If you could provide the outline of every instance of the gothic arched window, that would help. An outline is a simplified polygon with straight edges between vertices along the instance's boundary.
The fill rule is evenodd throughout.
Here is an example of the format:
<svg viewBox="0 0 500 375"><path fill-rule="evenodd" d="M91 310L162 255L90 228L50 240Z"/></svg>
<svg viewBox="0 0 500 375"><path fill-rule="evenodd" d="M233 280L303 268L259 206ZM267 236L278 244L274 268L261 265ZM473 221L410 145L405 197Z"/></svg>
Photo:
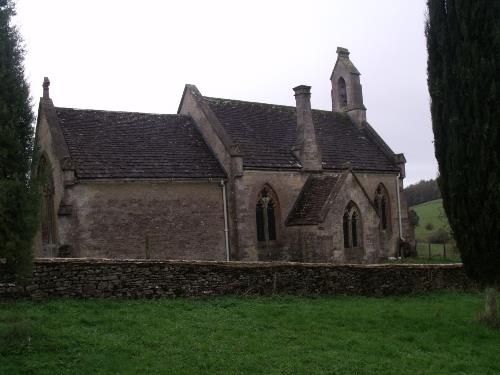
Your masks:
<svg viewBox="0 0 500 375"><path fill-rule="evenodd" d="M354 248L361 247L361 219L359 211L354 203L350 202L344 211L343 220L343 226L344 248Z"/></svg>
<svg viewBox="0 0 500 375"><path fill-rule="evenodd" d="M375 194L374 203L378 214L380 218L380 226L382 230L389 230L391 226L390 225L390 206L387 191L383 184L379 184L376 190Z"/></svg>
<svg viewBox="0 0 500 375"><path fill-rule="evenodd" d="M338 90L339 104L340 108L345 109L347 108L347 93L345 80L341 77L338 80Z"/></svg>
<svg viewBox="0 0 500 375"><path fill-rule="evenodd" d="M256 216L257 238L259 242L273 241L277 239L277 203L272 194L269 188L265 187L261 191L259 195L256 207Z"/></svg>
<svg viewBox="0 0 500 375"><path fill-rule="evenodd" d="M41 156L39 163L37 173L44 181L41 214L41 224L42 244L44 249L48 255L54 255L54 250L56 243L55 217L54 202L54 189L51 171L50 164L45 156Z"/></svg>

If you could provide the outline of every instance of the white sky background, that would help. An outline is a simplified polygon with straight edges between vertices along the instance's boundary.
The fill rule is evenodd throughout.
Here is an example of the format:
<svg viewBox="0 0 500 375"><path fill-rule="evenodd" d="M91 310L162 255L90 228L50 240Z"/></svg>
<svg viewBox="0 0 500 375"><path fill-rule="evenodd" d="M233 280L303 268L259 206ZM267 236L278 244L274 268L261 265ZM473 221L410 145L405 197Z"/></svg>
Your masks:
<svg viewBox="0 0 500 375"><path fill-rule="evenodd" d="M185 83L195 84L203 95L295 106L292 87L302 84L312 85L312 107L331 110L330 85L329 78L336 59L336 46L343 46L351 51L351 59L361 73L361 80L368 121L396 153L404 152L408 162L406 184L435 177L437 169L433 148L428 92L426 83L425 0L273 1L203 1L53 0L18 0L16 21L26 44L25 68L36 106L41 95L43 77L48 76L51 81L50 93L55 106L160 113L176 113Z"/></svg>

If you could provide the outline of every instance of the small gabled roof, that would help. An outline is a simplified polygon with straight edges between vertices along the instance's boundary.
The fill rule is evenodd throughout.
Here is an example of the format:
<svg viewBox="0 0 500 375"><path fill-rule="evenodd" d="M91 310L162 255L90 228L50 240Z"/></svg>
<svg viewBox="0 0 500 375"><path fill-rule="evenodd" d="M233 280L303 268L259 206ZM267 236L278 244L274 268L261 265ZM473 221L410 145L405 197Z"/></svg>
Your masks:
<svg viewBox="0 0 500 375"><path fill-rule="evenodd" d="M346 179L350 174L363 193L363 194L372 207L376 211L373 202L362 185L354 172L348 167L341 173L334 175L313 175L308 178L286 220L286 226L301 225L316 225L322 223L330 210L335 199Z"/></svg>
<svg viewBox="0 0 500 375"><path fill-rule="evenodd" d="M296 107L217 98L203 97L233 142L239 144L243 155L244 167L248 169L273 169L277 168L294 169L302 168L299 162L293 155L292 151L296 138ZM354 170L367 170L397 172L400 170L368 132L356 126L345 113L319 110L312 110L313 121L318 142L321 149L323 168L336 170L341 169L343 164L349 162Z"/></svg>
<svg viewBox="0 0 500 375"><path fill-rule="evenodd" d="M323 221L322 213L328 199L332 194L334 188L339 182L342 176L340 174L333 176L313 176L309 177L301 191L286 221L286 225L314 225Z"/></svg>
<svg viewBox="0 0 500 375"><path fill-rule="evenodd" d="M219 163L206 144L189 116L107 111L55 107L55 112L75 168L78 179L145 179L168 178L224 178L225 175Z"/></svg>

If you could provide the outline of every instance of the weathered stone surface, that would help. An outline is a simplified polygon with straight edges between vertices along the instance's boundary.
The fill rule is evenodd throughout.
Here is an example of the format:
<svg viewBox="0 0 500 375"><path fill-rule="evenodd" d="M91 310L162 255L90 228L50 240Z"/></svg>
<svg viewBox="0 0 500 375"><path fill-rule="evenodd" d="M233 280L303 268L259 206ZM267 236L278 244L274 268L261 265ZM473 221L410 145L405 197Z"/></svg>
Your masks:
<svg viewBox="0 0 500 375"><path fill-rule="evenodd" d="M302 263L264 263L180 261L161 261L66 259L40 259L36 261L34 276L29 283L23 287L10 283L0 284L0 298L14 298L25 297L33 299L60 298L149 298L200 297L224 295L264 295L281 294L304 295L355 295L378 296L416 293L446 289L461 290L470 290L478 287L466 277L462 265L341 265ZM0 263L0 275L5 271Z"/></svg>
<svg viewBox="0 0 500 375"><path fill-rule="evenodd" d="M160 259L180 259L221 260L225 258L224 237L224 217L221 187L215 182L206 181L178 183L165 181L136 181L132 182L81 183L66 189L66 200L73 204L74 215L64 218L65 227L60 227L59 243L70 244L66 255L71 257L143 259L147 258ZM38 248L35 255L46 256ZM199 248L208 250L200 252ZM59 218L59 224L63 223Z"/></svg>

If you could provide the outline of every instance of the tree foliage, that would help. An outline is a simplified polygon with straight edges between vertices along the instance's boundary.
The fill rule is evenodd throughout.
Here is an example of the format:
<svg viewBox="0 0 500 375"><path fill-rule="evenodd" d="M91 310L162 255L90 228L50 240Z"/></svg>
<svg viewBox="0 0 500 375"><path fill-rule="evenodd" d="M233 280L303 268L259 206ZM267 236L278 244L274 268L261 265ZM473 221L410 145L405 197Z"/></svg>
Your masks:
<svg viewBox="0 0 500 375"><path fill-rule="evenodd" d="M451 237L448 231L447 231L443 228L439 228L428 236L428 241L432 243L446 243L450 241Z"/></svg>
<svg viewBox="0 0 500 375"><path fill-rule="evenodd" d="M443 197L443 204L467 273L472 278L488 286L499 285L500 275L500 105L500 0L428 0L428 18L426 29L428 55L428 83L431 100L431 108L435 145L435 152L439 167L438 183Z"/></svg>
<svg viewBox="0 0 500 375"><path fill-rule="evenodd" d="M411 208L408 212L408 215L411 226L414 227L418 226L419 224L420 219L416 211L412 209Z"/></svg>
<svg viewBox="0 0 500 375"><path fill-rule="evenodd" d="M434 178L429 180L422 180L417 183L410 185L404 189L406 199L409 207L422 203L423 203L441 198L441 194L436 180Z"/></svg>
<svg viewBox="0 0 500 375"><path fill-rule="evenodd" d="M33 156L33 130L32 125L34 117L29 96L29 88L24 76L24 70L23 65L24 53L20 36L17 29L12 25L12 18L15 14L14 6L11 0L0 0L0 258L5 259L8 265L18 276L25 276L30 273L32 258L32 240L37 228L37 190L30 178L30 166Z"/></svg>

